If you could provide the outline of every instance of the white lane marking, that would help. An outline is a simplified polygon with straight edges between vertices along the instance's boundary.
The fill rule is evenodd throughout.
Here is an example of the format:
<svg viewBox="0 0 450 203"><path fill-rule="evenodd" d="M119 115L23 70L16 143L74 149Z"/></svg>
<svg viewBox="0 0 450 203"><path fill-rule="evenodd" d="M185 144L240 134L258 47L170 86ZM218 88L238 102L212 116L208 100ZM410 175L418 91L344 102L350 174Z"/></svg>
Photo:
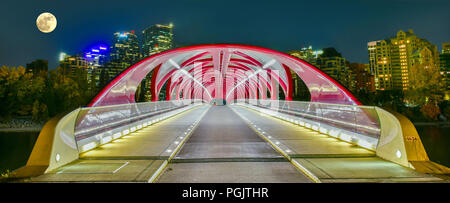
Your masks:
<svg viewBox="0 0 450 203"><path fill-rule="evenodd" d="M113 171L113 175L115 173L130 163L128 161L126 162L121 166L115 170Z"/></svg>

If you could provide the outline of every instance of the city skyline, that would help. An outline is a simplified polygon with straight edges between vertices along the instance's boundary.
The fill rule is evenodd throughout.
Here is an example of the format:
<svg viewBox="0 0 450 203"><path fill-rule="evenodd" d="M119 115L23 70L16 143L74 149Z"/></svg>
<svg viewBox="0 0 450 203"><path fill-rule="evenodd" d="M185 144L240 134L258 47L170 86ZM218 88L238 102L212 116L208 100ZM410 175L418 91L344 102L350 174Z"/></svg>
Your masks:
<svg viewBox="0 0 450 203"><path fill-rule="evenodd" d="M444 12L450 2L442 1L407 1L398 1L387 3L364 2L326 3L328 6L318 8L318 3L282 2L276 5L271 5L266 2L248 2L239 4L239 8L234 8L232 1L226 5L220 5L216 2L208 3L204 1L176 2L172 4L153 2L147 6L134 6L143 2L121 2L120 7L118 2L94 2L87 8L80 8L81 2L69 7L62 3L47 1L37 3L24 1L17 3L13 2L3 3L7 9L3 14L13 18L19 26L12 27L9 33L1 33L2 45L0 52L0 60L4 65L19 66L39 58L49 60L49 69L54 69L58 64L59 52L74 54L80 52L93 44L100 43L111 44L112 33L121 31L136 30L141 41L141 31L151 25L161 23L165 24L174 23L174 43L179 46L198 44L225 43L245 44L259 46L285 52L310 45L317 48L334 47L351 62L368 63L367 42L387 38L399 30L413 29L417 36L427 39L441 49L441 43L448 41L450 30L444 19L449 19L449 12ZM58 20L58 27L50 34L41 34L34 24L38 14L45 11L53 12ZM2 17L0 25L8 27L10 21ZM378 4L387 6L373 9ZM311 8L299 12L298 8ZM234 11L245 10L246 14ZM143 12L142 7L147 8L147 12ZM405 16L405 11L412 14ZM189 12L181 12L184 8ZM230 16L227 12L236 14ZM225 13L220 16L215 13ZM266 15L267 11L273 15Z"/></svg>
<svg viewBox="0 0 450 203"><path fill-rule="evenodd" d="M448 25L450 0L345 0L339 1L269 0L173 0L169 1L143 0L120 1L116 0L74 1L39 0L0 1L0 26L5 29L0 34L0 170L0 183L74 183L78 182L183 183L301 183L450 183L450 29ZM257 187L272 191L269 196L261 197L261 191L237 185L234 189L234 198L227 193L219 192L218 199L248 199L285 197L290 191L278 194L263 185ZM180 190L163 189L174 193L167 196L177 199L205 198L205 192L186 194ZM212 194L211 201L218 190L215 186L206 194ZM198 189L189 186L189 193Z"/></svg>

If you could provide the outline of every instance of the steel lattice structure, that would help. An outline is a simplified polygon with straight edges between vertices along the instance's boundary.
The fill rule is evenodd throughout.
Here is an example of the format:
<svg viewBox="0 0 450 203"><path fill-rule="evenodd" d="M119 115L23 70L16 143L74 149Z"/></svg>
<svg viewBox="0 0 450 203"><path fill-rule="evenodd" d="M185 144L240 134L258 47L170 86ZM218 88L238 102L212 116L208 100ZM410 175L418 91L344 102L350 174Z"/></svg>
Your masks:
<svg viewBox="0 0 450 203"><path fill-rule="evenodd" d="M135 94L138 86L145 77L153 70L151 83L152 101L157 101L159 93L165 83L167 100L180 99L201 99L208 102L214 99L223 99L229 101L234 99L278 99L278 89L281 88L285 96L284 100L291 100L293 89L291 70L299 76L305 83L311 95L311 101L316 102L360 105L356 98L345 88L329 76L310 64L302 60L283 53L259 47L243 45L222 44L218 45L201 45L175 49L151 56L128 68L112 80L91 102L89 107L120 104L135 103ZM271 98L267 97L269 91Z"/></svg>

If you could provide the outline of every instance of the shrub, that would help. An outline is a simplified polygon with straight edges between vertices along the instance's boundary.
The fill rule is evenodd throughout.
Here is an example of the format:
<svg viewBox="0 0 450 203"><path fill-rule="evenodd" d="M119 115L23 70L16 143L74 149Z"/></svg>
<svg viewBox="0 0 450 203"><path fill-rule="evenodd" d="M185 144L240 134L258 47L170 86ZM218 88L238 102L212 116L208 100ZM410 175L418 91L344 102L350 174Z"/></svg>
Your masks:
<svg viewBox="0 0 450 203"><path fill-rule="evenodd" d="M438 106L430 102L426 103L428 104L423 105L421 109L419 110L422 112L424 116L430 120L437 120L437 116L440 114L440 110Z"/></svg>

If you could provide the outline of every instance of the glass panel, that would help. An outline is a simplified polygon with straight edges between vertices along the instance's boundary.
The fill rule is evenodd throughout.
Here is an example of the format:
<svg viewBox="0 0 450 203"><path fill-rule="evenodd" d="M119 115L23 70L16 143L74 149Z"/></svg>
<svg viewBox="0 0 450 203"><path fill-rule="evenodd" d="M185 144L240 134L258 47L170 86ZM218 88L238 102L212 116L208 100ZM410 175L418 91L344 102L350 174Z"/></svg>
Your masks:
<svg viewBox="0 0 450 203"><path fill-rule="evenodd" d="M269 109L293 116L295 116L318 122L327 125L350 132L374 138L379 140L380 134L380 125L378 116L375 107L367 106L333 104L309 102L274 100L246 100L238 100L237 103L248 103L260 107Z"/></svg>
<svg viewBox="0 0 450 203"><path fill-rule="evenodd" d="M190 100L175 100L171 101L165 101L151 102L128 104L86 108L82 108L77 118L75 128L75 138L77 142L95 135L136 122L142 120L168 112L177 109L184 107L198 101Z"/></svg>

